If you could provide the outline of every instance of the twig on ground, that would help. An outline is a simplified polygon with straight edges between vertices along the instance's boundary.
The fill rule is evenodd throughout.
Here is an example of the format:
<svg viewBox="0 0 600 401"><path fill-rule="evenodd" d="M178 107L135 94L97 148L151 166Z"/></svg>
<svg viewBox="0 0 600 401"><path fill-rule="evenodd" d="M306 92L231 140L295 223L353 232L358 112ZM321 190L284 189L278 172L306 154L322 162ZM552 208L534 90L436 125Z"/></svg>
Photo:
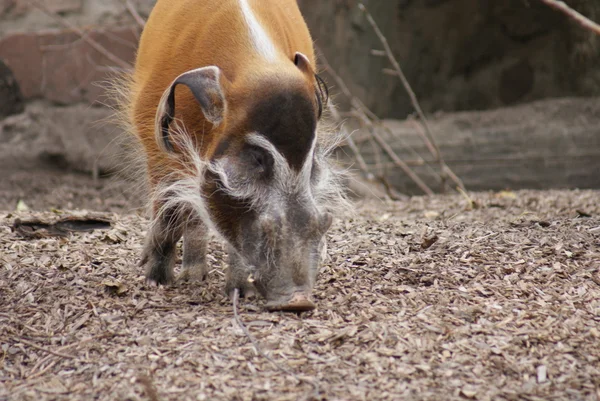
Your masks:
<svg viewBox="0 0 600 401"><path fill-rule="evenodd" d="M270 356L264 352L254 337L240 319L237 308L239 299L239 289L235 288L233 296L233 308L235 321L252 344L256 352L271 363L275 368L282 372L291 376L299 382L303 382L309 384L313 387L315 399L320 393L320 388L317 380L312 380L301 377L286 367L279 364Z"/></svg>
<svg viewBox="0 0 600 401"><path fill-rule="evenodd" d="M47 362L50 360L55 353L53 353L38 361L30 371L27 375L27 379L29 380L33 378L41 376L55 364L55 362L53 362L48 365L40 371L36 372L39 369ZM57 353L73 347L82 345L89 342L96 341L100 339L115 337L117 335L114 333L106 333L95 336L76 342L59 347Z"/></svg>
<svg viewBox="0 0 600 401"><path fill-rule="evenodd" d="M464 197L468 204L467 209L469 210L476 209L479 207L478 206L477 202L472 199L467 193L466 191L459 187L457 187L458 192Z"/></svg>
<svg viewBox="0 0 600 401"><path fill-rule="evenodd" d="M571 8L565 3L563 1L553 0L538 0L543 3L561 12L567 16L572 19L581 26L586 29L590 30L596 34L600 35L600 25L589 19L575 10Z"/></svg>
<svg viewBox="0 0 600 401"><path fill-rule="evenodd" d="M35 349L57 356L68 359L77 359L77 357L72 355L65 354L47 349L34 343L33 343L22 338L19 338L17 341Z"/></svg>
<svg viewBox="0 0 600 401"><path fill-rule="evenodd" d="M79 35L83 40L108 59L120 67L126 69L130 69L131 65L118 57L88 35L81 29L59 15L55 13L38 0L26 0L31 4L53 18L63 26Z"/></svg>
<svg viewBox="0 0 600 401"><path fill-rule="evenodd" d="M39 377L42 376L56 365L57 361L55 360L56 361L51 361L48 365L41 370L36 373L29 376L27 376L27 380L29 381Z"/></svg>

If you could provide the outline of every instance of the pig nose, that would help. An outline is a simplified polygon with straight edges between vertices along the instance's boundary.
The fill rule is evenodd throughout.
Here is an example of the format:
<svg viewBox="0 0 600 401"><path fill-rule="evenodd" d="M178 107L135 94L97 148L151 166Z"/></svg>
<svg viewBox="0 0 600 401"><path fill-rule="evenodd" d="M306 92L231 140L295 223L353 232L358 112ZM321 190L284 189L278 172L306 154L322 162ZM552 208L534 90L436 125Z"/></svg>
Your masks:
<svg viewBox="0 0 600 401"><path fill-rule="evenodd" d="M302 312L314 310L316 307L316 305L311 298L310 294L306 291L297 291L287 298L281 299L274 301L269 301L266 305L266 309L270 311Z"/></svg>

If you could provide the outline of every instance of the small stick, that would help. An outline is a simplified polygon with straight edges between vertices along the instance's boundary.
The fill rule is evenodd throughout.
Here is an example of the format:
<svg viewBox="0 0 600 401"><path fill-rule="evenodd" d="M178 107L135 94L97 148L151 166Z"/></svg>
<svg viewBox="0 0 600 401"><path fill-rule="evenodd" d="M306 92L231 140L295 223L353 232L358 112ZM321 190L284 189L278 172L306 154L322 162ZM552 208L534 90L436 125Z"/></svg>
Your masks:
<svg viewBox="0 0 600 401"><path fill-rule="evenodd" d="M466 189L462 180L445 164L444 165L445 173L449 176L451 180L455 182L457 185L457 190L459 189L463 191L467 190Z"/></svg>
<svg viewBox="0 0 600 401"><path fill-rule="evenodd" d="M240 319L237 308L239 297L239 289L235 288L233 296L233 305L234 317L237 323L252 344L256 352L271 363L274 367L284 373L294 377L297 381L309 384L314 387L315 398L317 398L320 393L319 385L317 381L299 377L299 376L288 368L277 363L274 359L264 352L258 343Z"/></svg>
<svg viewBox="0 0 600 401"><path fill-rule="evenodd" d="M419 117L431 142L435 149L435 154L436 160L441 160L441 155L439 149L435 143L425 115L411 86L404 74L390 47L386 37L383 34L372 16L363 4L359 2L358 7L365 15L372 28L384 47L384 50L387 55L389 60L410 97L411 102Z"/></svg>
<svg viewBox="0 0 600 401"><path fill-rule="evenodd" d="M381 127L387 131L391 132L385 125L381 124L378 117L365 105L356 97L352 93L341 77L334 71L321 50L317 48L319 55L319 59L325 68L338 84L343 94L350 100L353 107L358 113L358 117L370 127L368 131L371 138L374 138L375 132L373 126L373 122L378 122ZM417 175L408 165L407 166L386 142L377 134L379 138L375 140L390 157L394 161L395 165L401 168L426 194L430 195L434 193ZM354 154L358 155L359 165L361 165L361 159L367 169L366 163L354 143L356 150L352 149ZM422 158L415 150L409 147L411 151L421 158ZM369 172L367 177L371 178L374 176Z"/></svg>
<svg viewBox="0 0 600 401"><path fill-rule="evenodd" d="M393 67L397 75L401 81L411 100L413 107L419 116L420 121L424 129L425 136L422 136L426 141L428 147L430 147L435 160L439 163L441 171L440 175L442 179L442 184L444 184L444 173L450 170L443 158L435 140L427 119L413 90L402 70L399 63L394 56L386 37L384 36L379 27L363 3L359 3L358 7L365 15L369 23L372 27L375 33L384 47L384 51ZM454 180L455 184L464 189L463 184L460 180ZM453 172L449 177L457 177Z"/></svg>
<svg viewBox="0 0 600 401"><path fill-rule="evenodd" d="M355 142L353 138L351 133L347 135L344 135L345 140L353 153L358 163L359 167L367 177L368 179L372 179L373 175L370 171ZM339 113L335 107L330 103L328 107L329 111L333 117L336 121L341 123L342 119Z"/></svg>
<svg viewBox="0 0 600 401"><path fill-rule="evenodd" d="M62 346L58 349L61 351L93 341L105 338L115 337L117 335L113 333L106 334L106 333L91 337L87 339ZM48 361L53 356L49 355L43 358L32 368L27 377L28 380L32 378L37 377L42 374L50 368L47 367L41 371L36 373L36 370L42 367L42 365ZM22 325L26 328L28 326Z"/></svg>
<svg viewBox="0 0 600 401"><path fill-rule="evenodd" d="M375 163L375 167L374 168L377 173L378 176L383 177L385 172L385 168L383 164L382 158L381 149L372 137L369 138L369 143L371 146Z"/></svg>
<svg viewBox="0 0 600 401"><path fill-rule="evenodd" d="M410 121L419 135L424 141L429 151L434 155L435 155L437 151L435 146L433 145L424 132L423 129L422 125L417 122L414 118L410 118Z"/></svg>
<svg viewBox="0 0 600 401"><path fill-rule="evenodd" d="M432 175L436 176L442 183L443 179L440 172L439 174L431 167L431 163L423 158L414 148L402 140L401 136L397 135L382 121L369 119L362 110L354 108L355 111L353 117L357 118L366 124L371 129L368 130L369 136L360 142L370 141L372 137L371 131L375 129L375 127L380 128L386 132L386 133L400 142L401 146L413 154L419 159L419 162L414 162L408 163L403 161L406 166L412 165L413 166L425 166ZM396 155L391 158L399 158L390 146L387 148ZM398 167L397 163L393 164Z"/></svg>
<svg viewBox="0 0 600 401"><path fill-rule="evenodd" d="M46 373L53 367L55 366L57 362L55 361L51 361L46 367L36 373L26 377L27 381L29 381L38 377L42 376Z"/></svg>
<svg viewBox="0 0 600 401"><path fill-rule="evenodd" d="M402 169L417 185L426 195L434 195L434 192L419 178L417 174L412 171L393 150L383 139L375 130L371 130L371 134L376 141L382 148L390 157L396 165Z"/></svg>
<svg viewBox="0 0 600 401"><path fill-rule="evenodd" d="M37 375L34 374L34 373L47 362L52 358L52 355L47 355L47 356L38 361L27 375L27 379L29 379Z"/></svg>
<svg viewBox="0 0 600 401"><path fill-rule="evenodd" d="M466 191L459 187L457 187L457 189L462 196L467 200L469 209L475 209L477 205L477 203L468 195Z"/></svg>
<svg viewBox="0 0 600 401"><path fill-rule="evenodd" d="M359 166L361 170L365 173L366 177L370 180L373 178L373 174L370 171L356 144L351 136L347 136L346 141L356 158Z"/></svg>
<svg viewBox="0 0 600 401"><path fill-rule="evenodd" d="M64 358L69 359L77 359L77 357L71 355L65 354L47 349L36 344L20 338L18 341L31 347L50 354Z"/></svg>
<svg viewBox="0 0 600 401"><path fill-rule="evenodd" d="M600 25L592 21L586 17L570 7L562 1L554 0L538 0L550 7L556 9L575 21L577 23L584 28L590 30L596 34L600 35Z"/></svg>
<svg viewBox="0 0 600 401"><path fill-rule="evenodd" d="M125 6L136 22L142 29L145 27L145 23L144 19L143 19L135 8L131 0L125 0Z"/></svg>

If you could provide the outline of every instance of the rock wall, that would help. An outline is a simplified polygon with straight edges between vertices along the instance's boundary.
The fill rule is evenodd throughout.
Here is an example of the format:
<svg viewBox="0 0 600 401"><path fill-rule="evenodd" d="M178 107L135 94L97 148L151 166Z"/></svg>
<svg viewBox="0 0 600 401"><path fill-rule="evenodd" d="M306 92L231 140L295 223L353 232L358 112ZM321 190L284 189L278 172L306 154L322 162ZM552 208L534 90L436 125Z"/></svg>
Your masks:
<svg viewBox="0 0 600 401"><path fill-rule="evenodd" d="M122 0L2 0L0 7L0 168L7 170L46 167L69 168L85 172L101 173L121 168L115 155L119 150L122 134L110 108L114 103L107 92L111 79L133 61L141 28ZM143 18L147 16L154 2L149 0L129 1Z"/></svg>
<svg viewBox="0 0 600 401"><path fill-rule="evenodd" d="M579 96L596 96L600 94L600 38L576 25L561 14L538 1L509 0L497 1L467 0L398 0L382 1L363 1L379 25L426 112L468 110L485 110L552 97ZM382 70L391 66L385 57L372 56L371 50L381 50L382 46L362 13L356 6L358 0L298 0L318 45L326 55L330 63L358 97L377 114L383 117L404 118L413 111L405 91L397 77L384 74ZM567 3L592 19L600 20L600 2L593 0L572 0Z"/></svg>
<svg viewBox="0 0 600 401"><path fill-rule="evenodd" d="M115 169L115 141L121 133L107 106L112 102L106 95L106 82L133 61L141 28L131 10L145 19L154 5L154 0L0 0L0 169L54 166L99 173ZM518 0L492 1L470 0L373 0L364 2L380 26L427 113L491 109L555 97L598 96L600 92L600 40L541 3ZM413 112L408 98L397 77L382 72L391 65L384 57L373 55L371 51L381 49L380 43L357 6L357 0L298 0L317 45L356 95L381 117L402 118ZM573 0L569 4L592 18L600 19L600 2L592 0ZM330 78L334 101L344 107L345 101Z"/></svg>
<svg viewBox="0 0 600 401"><path fill-rule="evenodd" d="M489 111L441 113L430 119L429 123L446 163L470 190L535 189L556 188L570 189L583 188L600 188L600 102L597 98L572 98L548 99ZM443 185L439 179L440 168L416 129L414 120L383 120L383 127L377 126L375 130L387 145L434 191L450 190L456 186L448 178ZM372 146L367 130L361 130L353 136L371 172L377 177L384 176L388 184L405 194L422 194L423 192L398 166L391 162L385 153ZM349 152L339 151L340 157L345 157Z"/></svg>

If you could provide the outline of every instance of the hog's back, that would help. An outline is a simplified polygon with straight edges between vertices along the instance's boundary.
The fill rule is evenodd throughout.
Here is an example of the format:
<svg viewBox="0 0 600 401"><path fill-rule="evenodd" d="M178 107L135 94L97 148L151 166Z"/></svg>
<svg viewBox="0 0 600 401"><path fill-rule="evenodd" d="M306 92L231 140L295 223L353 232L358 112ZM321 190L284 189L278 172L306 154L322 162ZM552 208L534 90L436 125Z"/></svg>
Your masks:
<svg viewBox="0 0 600 401"><path fill-rule="evenodd" d="M174 161L168 160L158 147L154 133L155 115L162 94L177 76L187 71L211 65L218 66L229 83L225 86L226 98L228 88L243 87L246 81L260 75L260 70L272 68L274 63L289 63L297 51L304 53L315 69L314 52L310 35L295 0L247 0L256 18L270 38L276 50L276 59L266 60L254 47L247 23L241 10L241 0L158 0L149 18L142 34L130 89L131 101L129 107L130 119L146 154L150 183L152 187L175 169L182 168ZM197 142L202 144L199 152L205 157L212 152L219 135L226 127L213 128L205 119L201 109L187 88L179 87L176 94L176 117Z"/></svg>

